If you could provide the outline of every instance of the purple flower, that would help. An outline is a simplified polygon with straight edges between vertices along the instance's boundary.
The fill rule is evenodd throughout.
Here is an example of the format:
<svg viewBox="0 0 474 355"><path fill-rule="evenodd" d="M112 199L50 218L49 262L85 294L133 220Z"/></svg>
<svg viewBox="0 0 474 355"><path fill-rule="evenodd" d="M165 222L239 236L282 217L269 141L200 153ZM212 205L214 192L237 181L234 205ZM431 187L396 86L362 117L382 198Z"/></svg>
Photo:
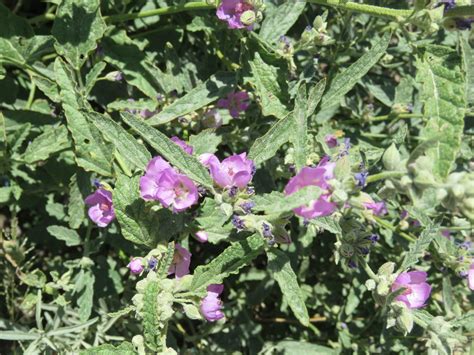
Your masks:
<svg viewBox="0 0 474 355"><path fill-rule="evenodd" d="M441 231L441 235L446 238L449 239L451 239L450 235L450 231L449 229L445 229Z"/></svg>
<svg viewBox="0 0 474 355"><path fill-rule="evenodd" d="M193 151L193 147L187 144L186 142L175 136L174 135L171 139L171 140L184 150L187 154L192 155Z"/></svg>
<svg viewBox="0 0 474 355"><path fill-rule="evenodd" d="M129 263L127 266L132 274L140 274L144 269L142 258L133 258Z"/></svg>
<svg viewBox="0 0 474 355"><path fill-rule="evenodd" d="M379 216L384 215L388 213L385 202L383 201L379 202L369 202L363 203L364 207L372 211L374 215Z"/></svg>
<svg viewBox="0 0 474 355"><path fill-rule="evenodd" d="M308 205L298 207L292 211L297 215L309 219L331 215L336 210L336 204L330 202L331 193L329 192L330 188L328 181L334 177L334 173L335 163L328 162L328 159L323 159L316 168L306 167L302 168L299 173L292 178L290 180L286 186L284 191L286 195L290 195L307 186L317 186L324 190L329 191L316 199L311 201Z"/></svg>
<svg viewBox="0 0 474 355"><path fill-rule="evenodd" d="M231 219L231 222L238 231L245 229L245 224L243 220L236 215L233 215Z"/></svg>
<svg viewBox="0 0 474 355"><path fill-rule="evenodd" d="M208 240L208 236L207 232L203 231L199 231L195 233L195 236L198 241L202 243L206 243Z"/></svg>
<svg viewBox="0 0 474 355"><path fill-rule="evenodd" d="M140 178L140 193L142 198L148 201L153 200L157 200L166 208L172 206L174 211L179 212L183 211L193 205L197 203L199 196L197 188L193 181L185 175L177 173L170 165L167 161L160 157L155 157L148 163L145 175Z"/></svg>
<svg viewBox="0 0 474 355"><path fill-rule="evenodd" d="M148 268L151 270L155 269L155 268L158 264L158 260L153 256L149 258L148 263Z"/></svg>
<svg viewBox="0 0 474 355"><path fill-rule="evenodd" d="M443 5L444 5L444 11L445 13L449 10L455 7L456 7L456 5L455 0L439 0L435 7L439 7Z"/></svg>
<svg viewBox="0 0 474 355"><path fill-rule="evenodd" d="M245 1L241 0L222 0L217 10L216 14L219 19L227 22L228 28L233 29L241 29L243 28L252 29L252 26L247 26L242 23L240 18L242 14L246 11L250 10L254 10L253 6Z"/></svg>
<svg viewBox="0 0 474 355"><path fill-rule="evenodd" d="M178 279L184 276L189 274L189 268L192 254L186 249L181 246L180 244L176 243L175 246L175 252L173 257L173 261L168 271L168 274L173 274L174 272L176 278Z"/></svg>
<svg viewBox="0 0 474 355"><path fill-rule="evenodd" d="M239 91L237 92L228 94L226 99L220 99L217 103L218 108L228 108L230 115L234 118L238 118L240 113L246 110L249 106L249 96L247 92L243 91Z"/></svg>
<svg viewBox="0 0 474 355"><path fill-rule="evenodd" d="M247 184L251 181L254 165L253 161L247 158L245 153L235 154L227 158L220 162L217 157L213 154L206 153L201 155L199 158L202 164L209 168L212 177L215 183L222 188L233 188L231 187L245 188Z"/></svg>
<svg viewBox="0 0 474 355"><path fill-rule="evenodd" d="M112 201L112 193L104 188L98 188L94 193L85 198L85 203L90 206L88 213L90 219L100 227L105 227L112 222L115 218L115 214Z"/></svg>
<svg viewBox="0 0 474 355"><path fill-rule="evenodd" d="M252 212L252 208L255 207L255 202L251 201L247 201L243 203L240 206L244 212L246 214L250 214Z"/></svg>
<svg viewBox="0 0 474 355"><path fill-rule="evenodd" d="M147 109L142 109L144 110L140 110L140 116L145 119L147 119L151 117L156 113L155 111L151 111Z"/></svg>
<svg viewBox="0 0 474 355"><path fill-rule="evenodd" d="M468 287L472 290L474 291L474 263L472 263L468 272Z"/></svg>
<svg viewBox="0 0 474 355"><path fill-rule="evenodd" d="M365 187L367 183L368 172L366 171L362 171L362 172L354 174L354 177L357 182L357 186L361 187Z"/></svg>
<svg viewBox="0 0 474 355"><path fill-rule="evenodd" d="M205 298L201 300L200 309L202 314L208 321L213 322L224 318L224 313L222 312L223 304L219 296L223 292L224 286L221 284L212 284L207 287L207 294Z"/></svg>
<svg viewBox="0 0 474 355"><path fill-rule="evenodd" d="M374 245L379 241L380 237L376 234L371 234L373 235L370 235L368 239L370 240L372 245Z"/></svg>
<svg viewBox="0 0 474 355"><path fill-rule="evenodd" d="M401 288L407 289L400 295L395 298L395 300L405 303L409 308L414 309L424 307L426 301L429 297L431 292L431 286L426 281L427 277L427 273L422 271L412 271L399 274L392 285L391 290L393 292Z"/></svg>
<svg viewBox="0 0 474 355"><path fill-rule="evenodd" d="M338 141L336 137L337 136L335 136L331 134L327 134L324 139L326 144L327 144L329 148L333 148L337 146L338 145Z"/></svg>

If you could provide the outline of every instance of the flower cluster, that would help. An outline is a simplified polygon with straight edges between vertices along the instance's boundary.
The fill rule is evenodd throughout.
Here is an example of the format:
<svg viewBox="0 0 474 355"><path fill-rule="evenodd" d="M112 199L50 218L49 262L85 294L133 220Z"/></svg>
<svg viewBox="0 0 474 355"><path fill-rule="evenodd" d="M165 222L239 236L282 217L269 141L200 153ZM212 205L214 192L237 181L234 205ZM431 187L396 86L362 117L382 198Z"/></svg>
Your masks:
<svg viewBox="0 0 474 355"><path fill-rule="evenodd" d="M233 29L241 29L245 28L248 30L252 30L255 23L261 21L262 15L261 10L263 6L263 2L254 0L222 0L219 6L218 6L216 14L219 19L227 22L228 28Z"/></svg>

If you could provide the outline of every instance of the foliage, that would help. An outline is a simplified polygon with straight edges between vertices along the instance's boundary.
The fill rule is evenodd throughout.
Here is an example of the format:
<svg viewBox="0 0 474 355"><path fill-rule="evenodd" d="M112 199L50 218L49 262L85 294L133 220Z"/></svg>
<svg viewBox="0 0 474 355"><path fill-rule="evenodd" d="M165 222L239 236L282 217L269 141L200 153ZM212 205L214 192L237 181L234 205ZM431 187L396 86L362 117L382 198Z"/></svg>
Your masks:
<svg viewBox="0 0 474 355"><path fill-rule="evenodd" d="M474 94L473 6L467 1L415 1L239 0L243 7L222 19L222 2L100 0L7 1L0 4L0 340L1 354L76 353L84 354L211 353L255 354L418 353L446 354L466 352L473 340L473 296L466 277L474 278L473 256L470 241L474 219L473 110ZM158 156L170 163L168 173L182 180L172 189L173 203L163 203L169 197L145 198L142 177L154 169L150 160ZM196 189L196 201L182 211L173 206L185 187L186 177ZM404 298L423 287L429 296L422 307L412 310ZM97 226L93 206L116 217L106 226ZM427 280L400 281L400 277L416 270L427 272ZM188 275L178 275L178 265L188 258L183 250L192 252ZM98 191L112 198L96 204L90 196ZM218 174L228 176L232 183L223 186ZM301 216L315 210L320 214L310 220ZM242 165L228 163L241 153ZM237 175L249 177L250 183L237 182ZM223 293L213 292L215 285L224 285Z"/></svg>

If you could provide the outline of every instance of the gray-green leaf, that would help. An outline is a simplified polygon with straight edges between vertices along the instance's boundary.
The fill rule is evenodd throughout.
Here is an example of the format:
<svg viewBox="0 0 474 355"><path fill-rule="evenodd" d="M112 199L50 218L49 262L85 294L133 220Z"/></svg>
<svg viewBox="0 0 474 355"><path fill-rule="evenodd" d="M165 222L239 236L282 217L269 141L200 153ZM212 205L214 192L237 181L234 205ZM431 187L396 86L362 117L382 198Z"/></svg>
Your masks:
<svg viewBox="0 0 474 355"><path fill-rule="evenodd" d="M106 25L100 14L100 0L63 0L58 8L52 30L52 33L56 40L55 48L59 55L63 55L78 70L86 61L89 53L97 47L97 41L101 39L106 29Z"/></svg>
<svg viewBox="0 0 474 355"><path fill-rule="evenodd" d="M76 246L81 244L81 240L79 234L74 230L61 226L54 225L52 226L47 227L48 232L57 239L65 242L67 246Z"/></svg>
<svg viewBox="0 0 474 355"><path fill-rule="evenodd" d="M311 201L318 199L322 192L320 188L316 186L308 186L288 196L280 192L274 191L268 194L258 195L252 200L256 203L252 210L258 211L262 211L268 214L279 214L291 211L292 210L303 205L307 205Z"/></svg>
<svg viewBox="0 0 474 355"><path fill-rule="evenodd" d="M268 268L272 275L279 285L284 298L289 305L297 319L305 326L309 326L309 318L302 292L298 284L296 275L291 267L290 260L284 252L278 249L271 249L267 251L268 261Z"/></svg>
<svg viewBox="0 0 474 355"><path fill-rule="evenodd" d="M281 36L286 34L289 29L295 24L305 7L305 1L289 0L279 6L270 13L266 15L261 27L259 34L263 39L271 43L277 41Z"/></svg>

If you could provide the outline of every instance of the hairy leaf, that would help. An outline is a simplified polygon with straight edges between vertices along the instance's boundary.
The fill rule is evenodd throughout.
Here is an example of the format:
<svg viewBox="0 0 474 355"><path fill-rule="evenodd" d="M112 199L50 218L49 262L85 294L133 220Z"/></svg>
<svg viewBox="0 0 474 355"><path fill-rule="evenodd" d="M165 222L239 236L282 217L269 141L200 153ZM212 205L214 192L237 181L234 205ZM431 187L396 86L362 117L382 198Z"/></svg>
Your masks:
<svg viewBox="0 0 474 355"><path fill-rule="evenodd" d="M305 7L305 2L301 2L296 0L289 0L280 5L270 13L266 15L261 27L259 34L263 39L271 43L277 41L281 36L286 34L289 29L295 24Z"/></svg>
<svg viewBox="0 0 474 355"><path fill-rule="evenodd" d="M81 244L81 240L79 234L74 230L61 226L52 225L52 226L47 227L48 232L56 238L65 242L67 246L76 246Z"/></svg>
<svg viewBox="0 0 474 355"><path fill-rule="evenodd" d="M255 196L253 200L256 203L252 210L258 211L262 211L268 214L279 214L289 212L295 208L306 205L311 201L318 199L322 192L320 188L316 186L308 186L288 196L283 193L276 191L274 191L268 194L259 195Z"/></svg>

